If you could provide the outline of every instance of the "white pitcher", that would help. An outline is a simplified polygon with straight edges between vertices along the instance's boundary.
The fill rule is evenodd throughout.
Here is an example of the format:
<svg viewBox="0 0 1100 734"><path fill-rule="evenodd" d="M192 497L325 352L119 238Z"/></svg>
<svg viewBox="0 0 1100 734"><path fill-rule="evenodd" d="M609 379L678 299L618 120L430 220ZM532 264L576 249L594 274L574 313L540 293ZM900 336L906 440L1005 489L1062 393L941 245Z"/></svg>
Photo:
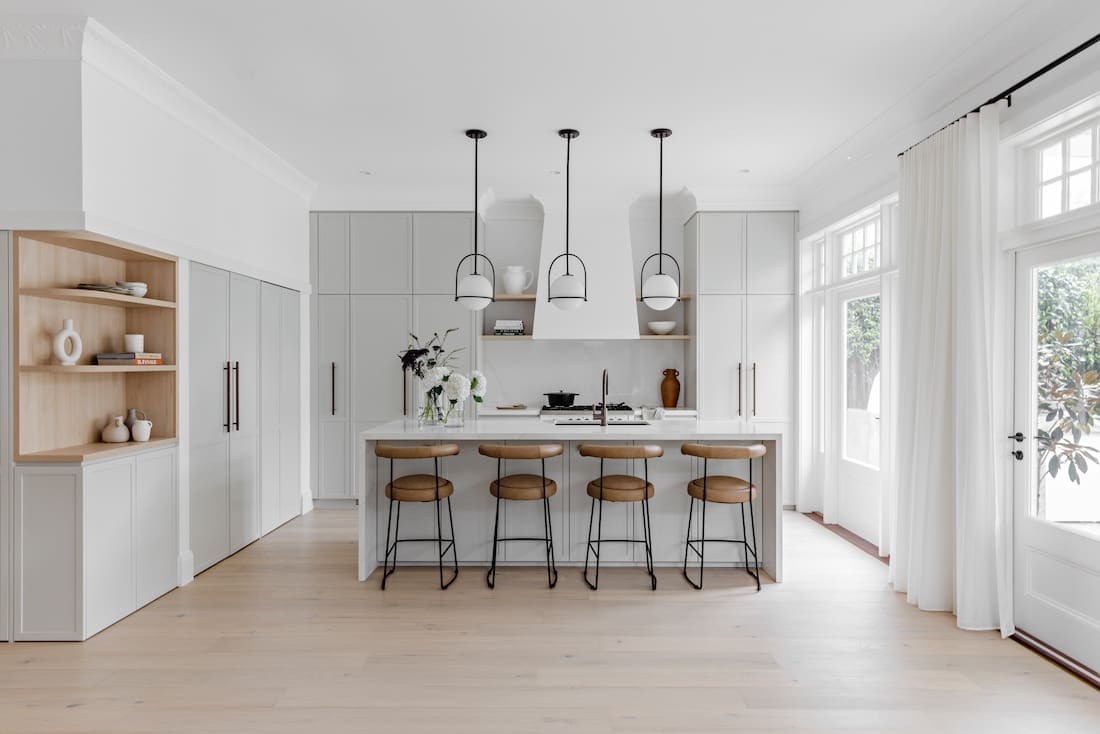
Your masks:
<svg viewBox="0 0 1100 734"><path fill-rule="evenodd" d="M504 293L510 295L520 295L529 288L533 281L533 272L519 265L509 265L502 268L501 279Z"/></svg>

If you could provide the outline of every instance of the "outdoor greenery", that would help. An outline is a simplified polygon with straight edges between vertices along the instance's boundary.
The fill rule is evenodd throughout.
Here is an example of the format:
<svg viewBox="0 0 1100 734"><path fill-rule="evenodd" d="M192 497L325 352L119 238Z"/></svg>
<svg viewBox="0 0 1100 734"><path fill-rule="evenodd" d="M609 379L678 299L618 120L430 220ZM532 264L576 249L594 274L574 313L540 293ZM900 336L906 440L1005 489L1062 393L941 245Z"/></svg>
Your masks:
<svg viewBox="0 0 1100 734"><path fill-rule="evenodd" d="M1085 440L1093 431L1100 404L1100 257L1039 270L1037 278L1037 379L1039 423L1038 435L1040 483L1047 477L1056 478L1064 467L1070 480L1079 484L1090 463L1095 465L1100 458L1097 449Z"/></svg>
<svg viewBox="0 0 1100 734"><path fill-rule="evenodd" d="M881 323L881 299L878 295L847 301L847 408L866 410L872 385L880 370Z"/></svg>

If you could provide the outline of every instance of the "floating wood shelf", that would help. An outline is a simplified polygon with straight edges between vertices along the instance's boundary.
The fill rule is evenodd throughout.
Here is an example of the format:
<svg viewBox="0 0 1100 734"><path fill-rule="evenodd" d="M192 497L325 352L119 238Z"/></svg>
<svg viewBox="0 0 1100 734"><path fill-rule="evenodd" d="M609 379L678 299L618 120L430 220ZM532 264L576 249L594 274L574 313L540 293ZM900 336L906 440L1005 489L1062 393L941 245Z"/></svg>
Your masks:
<svg viewBox="0 0 1100 734"><path fill-rule="evenodd" d="M657 340L680 341L690 340L692 338L690 335L676 334L660 335L644 334L639 337L642 340Z"/></svg>
<svg viewBox="0 0 1100 734"><path fill-rule="evenodd" d="M176 365L75 365L71 366L57 365L21 365L19 368L20 372L55 373L59 374L68 373L130 373L153 372L175 372L177 369Z"/></svg>
<svg viewBox="0 0 1100 734"><path fill-rule="evenodd" d="M692 300L692 294L680 294L680 300L683 301ZM636 295L636 300L641 303L641 295L640 293Z"/></svg>
<svg viewBox="0 0 1100 734"><path fill-rule="evenodd" d="M495 301L536 301L536 294L520 294L516 295L506 294L495 294Z"/></svg>
<svg viewBox="0 0 1100 734"><path fill-rule="evenodd" d="M16 462L40 463L74 463L103 458L115 458L129 454L177 445L177 438L155 438L145 442L107 443L99 442L67 447L16 456Z"/></svg>
<svg viewBox="0 0 1100 734"><path fill-rule="evenodd" d="M92 290L63 288L24 288L19 291L20 295L110 306L129 308L150 308L173 309L177 307L175 302Z"/></svg>
<svg viewBox="0 0 1100 734"><path fill-rule="evenodd" d="M481 340L512 341L532 340L533 339L532 335L498 335L485 334L481 335Z"/></svg>

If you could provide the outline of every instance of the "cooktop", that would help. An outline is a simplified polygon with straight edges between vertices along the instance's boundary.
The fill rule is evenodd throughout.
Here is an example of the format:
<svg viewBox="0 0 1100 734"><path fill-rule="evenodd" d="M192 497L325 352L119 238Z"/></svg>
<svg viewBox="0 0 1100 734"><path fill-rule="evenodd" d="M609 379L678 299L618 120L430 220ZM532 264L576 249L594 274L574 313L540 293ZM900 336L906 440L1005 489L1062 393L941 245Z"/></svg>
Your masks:
<svg viewBox="0 0 1100 734"><path fill-rule="evenodd" d="M599 407L591 404L576 404L569 406L543 406L541 410L545 413L550 412L562 413L567 412L586 412L591 413ZM630 406L624 403L608 403L607 408L608 412L629 412L633 413L634 409Z"/></svg>

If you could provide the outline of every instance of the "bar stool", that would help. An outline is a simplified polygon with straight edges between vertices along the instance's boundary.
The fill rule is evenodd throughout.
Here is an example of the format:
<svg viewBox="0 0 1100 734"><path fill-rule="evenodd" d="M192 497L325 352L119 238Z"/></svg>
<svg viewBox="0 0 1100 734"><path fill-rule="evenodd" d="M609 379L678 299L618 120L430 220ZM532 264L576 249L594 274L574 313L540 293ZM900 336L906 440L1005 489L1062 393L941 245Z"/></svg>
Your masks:
<svg viewBox="0 0 1100 734"><path fill-rule="evenodd" d="M440 584L441 589L447 589L458 576L458 565L454 539L454 526L451 500L454 490L453 483L441 476L439 471L440 459L459 454L458 444L445 444L406 446L379 444L375 445L375 455L390 460L390 479L385 488L385 495L389 500L384 568L381 587L384 591L389 576L395 572L397 563L397 549L399 542L434 542L438 544ZM431 538L416 538L398 539L401 505L407 502L421 503L434 502L436 513L436 536ZM394 478L394 460L429 459L433 459L433 474L415 474ZM441 504L442 499L446 499L451 529L451 538L442 537ZM443 562L447 550L451 550L454 560L454 573L445 583ZM393 556L393 568L389 564L391 551ZM395 501L397 505L396 521L394 517ZM393 525L392 544L390 529Z"/></svg>
<svg viewBox="0 0 1100 734"><path fill-rule="evenodd" d="M554 557L552 527L549 499L557 493L557 484L546 476L545 459L562 455L563 447L559 444L523 445L506 445L486 444L479 447L480 454L497 460L497 479L489 484L490 494L496 498L492 559L492 565L486 576L488 588L494 588L497 563L497 542L528 541L545 543L548 582L550 589L556 586L558 574ZM502 499L516 501L542 501L545 537L520 537L500 538L498 534L500 503ZM541 469L541 474L518 474L502 476L502 460L539 460Z"/></svg>
<svg viewBox="0 0 1100 734"><path fill-rule="evenodd" d="M598 445L582 444L577 448L581 456L600 458L600 477L588 483L587 494L592 498L584 574L585 581L591 589L596 590L598 586L601 544L609 542L643 543L645 547L647 571L651 579L651 588L655 591L657 584L653 562L651 538L651 527L648 502L654 493L654 485L648 481L648 459L662 457L664 449L657 445ZM602 509L604 501L615 502L641 502L644 540L626 539L602 539ZM645 462L643 477L628 475L606 475L604 471L605 459L641 459ZM594 553L596 560L595 583L588 580L589 555ZM596 541L592 539L593 518L598 500L599 504L599 517Z"/></svg>
<svg viewBox="0 0 1100 734"><path fill-rule="evenodd" d="M746 570L756 582L757 590L760 591L759 565L752 502L757 493L757 488L753 483L753 459L764 457L767 448L762 444L743 446L716 446L688 443L681 446L681 454L703 459L703 476L690 481L687 486L690 502L683 572L685 578L695 589L702 589L703 579L705 542L741 543L746 548ZM706 538L706 507L708 502L740 505L743 531L742 539ZM728 461L749 460L749 479L723 475L708 475L708 462L712 460ZM702 504L701 534L699 538L691 539L691 524L695 500L700 500ZM699 583L690 578L687 567L689 550L695 552L699 559ZM749 521L752 533L752 546L749 545L745 516L745 503L749 505ZM753 557L755 573L748 567L748 553Z"/></svg>

